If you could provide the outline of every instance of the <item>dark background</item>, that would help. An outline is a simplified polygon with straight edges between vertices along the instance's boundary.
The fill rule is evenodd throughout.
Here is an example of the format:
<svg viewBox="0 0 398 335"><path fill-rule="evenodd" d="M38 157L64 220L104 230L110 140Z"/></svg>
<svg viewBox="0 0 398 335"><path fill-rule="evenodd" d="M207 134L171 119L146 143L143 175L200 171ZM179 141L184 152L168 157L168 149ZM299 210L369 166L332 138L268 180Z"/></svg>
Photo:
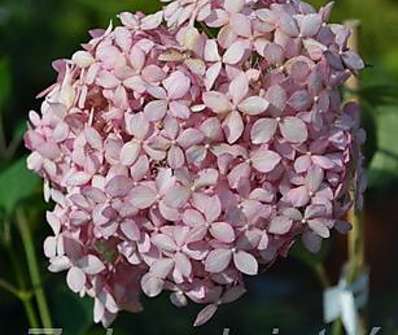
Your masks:
<svg viewBox="0 0 398 335"><path fill-rule="evenodd" d="M91 300L79 299L66 288L65 274L51 274L46 271L47 264L42 252L42 242L50 231L44 219L46 207L42 200L39 180L26 171L24 161L26 153L21 142L28 111L32 109L39 110L40 102L35 99L36 94L48 86L56 77L50 65L57 58L70 57L80 43L88 39L87 31L92 28L108 26L110 18L117 24L116 13L126 10L142 10L148 12L158 7L160 2L153 0L0 0L0 277L19 287L18 271L28 288L28 271L22 243L15 224L15 212L22 208L26 211L40 265L40 269L54 324L68 335L83 335L106 334L103 329L92 324ZM398 334L398 244L398 186L398 0L337 0L333 20L359 19L361 23L360 51L369 66L362 74L360 95L363 108L363 123L368 132L368 140L365 150L368 164L369 186L366 196L365 218L367 257L371 272L371 292L367 316L370 326L383 326L383 334ZM340 269L346 258L346 238L334 236L327 244L321 255L308 259L300 250L287 259L281 260L263 275L248 280L248 294L237 303L223 307L209 324L199 329L192 329L192 321L198 311L198 305L179 311L169 303L167 296L144 301L145 311L137 315L122 313L113 326L115 335L134 334L222 334L224 328L231 328L231 335L272 334L273 327L279 327L282 334L317 334L324 326L322 320L322 287L312 268L321 261L333 282L337 281ZM27 334L28 323L21 302L11 294L0 289L0 334ZM312 0L313 5L323 5L324 1Z"/></svg>

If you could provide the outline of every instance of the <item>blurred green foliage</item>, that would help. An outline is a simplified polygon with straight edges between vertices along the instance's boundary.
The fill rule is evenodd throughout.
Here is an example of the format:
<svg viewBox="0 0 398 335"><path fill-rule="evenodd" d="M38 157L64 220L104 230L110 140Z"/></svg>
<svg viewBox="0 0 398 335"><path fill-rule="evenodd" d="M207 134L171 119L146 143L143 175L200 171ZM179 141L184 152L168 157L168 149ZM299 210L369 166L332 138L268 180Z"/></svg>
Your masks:
<svg viewBox="0 0 398 335"><path fill-rule="evenodd" d="M160 7L160 2L156 0L0 0L0 223L6 217L11 217L16 206L24 201L35 207L38 217L33 228L38 237L36 243L39 249L50 229L42 223L44 208L40 195L38 179L25 168L25 152L20 144L25 130L27 114L30 109L39 109L40 102L34 97L54 80L55 74L50 65L56 58L69 57L88 37L87 30L99 27L106 27L110 21L117 23L116 14L124 10L150 12ZM251 294L240 302L222 309L213 322L202 329L193 331L190 323L197 309L178 311L170 305L165 295L159 300L145 302L146 312L136 317L125 313L115 324L115 335L131 334L132 330L141 334L205 334L222 334L223 328L233 328L233 334L246 334L271 333L274 327L281 326L283 334L314 334L323 328L320 310L322 292L313 275L294 260L287 260L276 270L271 269L266 275L249 281ZM333 21L342 21L353 18L361 20L360 51L369 66L361 76L361 88L359 92L363 107L363 122L368 134L368 140L365 150L369 171L371 196L375 191L396 190L398 183L398 69L398 0L336 0ZM47 275L45 284L50 298L51 310L57 326L64 327L66 335L105 334L102 329L92 325L92 302L88 299L81 299L66 288L63 275ZM0 290L0 319L1 333L23 334L26 324L22 308ZM386 324L387 334L393 334L397 321L393 316L396 312L398 292L390 293L372 298L377 324ZM329 251L328 245L318 257L310 256L298 244L293 254L304 263L311 266L319 264L327 258ZM8 259L0 251L0 274L11 272L6 266ZM317 6L324 5L324 0L307 0ZM377 308L380 299L384 310ZM47 266L43 258L42 270Z"/></svg>
<svg viewBox="0 0 398 335"><path fill-rule="evenodd" d="M39 177L26 169L26 157L22 157L14 162L0 173L0 184L4 188L4 192L0 192L0 208L5 211L6 215L11 215L13 211L19 202L32 195L32 194L37 188L39 184Z"/></svg>

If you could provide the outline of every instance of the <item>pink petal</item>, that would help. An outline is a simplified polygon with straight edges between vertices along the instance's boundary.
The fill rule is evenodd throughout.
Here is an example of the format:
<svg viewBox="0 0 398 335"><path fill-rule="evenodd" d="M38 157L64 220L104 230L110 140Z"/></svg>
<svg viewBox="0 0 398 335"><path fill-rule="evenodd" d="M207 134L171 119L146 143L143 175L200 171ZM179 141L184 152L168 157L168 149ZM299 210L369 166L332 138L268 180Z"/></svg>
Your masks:
<svg viewBox="0 0 398 335"><path fill-rule="evenodd" d="M269 232L273 234L279 235L283 235L289 232L292 227L293 223L293 221L289 218L285 216L277 216L273 218L269 227Z"/></svg>
<svg viewBox="0 0 398 335"><path fill-rule="evenodd" d="M308 173L306 179L306 187L307 185L309 191L312 192L316 192L319 188L324 178L324 170L319 167L315 165L312 165L308 171Z"/></svg>
<svg viewBox="0 0 398 335"><path fill-rule="evenodd" d="M120 163L126 166L131 166L137 159L141 150L141 145L136 141L131 141L123 145L120 154Z"/></svg>
<svg viewBox="0 0 398 335"><path fill-rule="evenodd" d="M208 62L217 62L221 61L221 58L218 51L218 46L217 41L213 39L210 39L206 41L204 52L204 59Z"/></svg>
<svg viewBox="0 0 398 335"><path fill-rule="evenodd" d="M78 172L74 172L66 181L67 185L72 186L80 186L86 184L90 181L91 177L91 175L87 173L80 171Z"/></svg>
<svg viewBox="0 0 398 335"><path fill-rule="evenodd" d="M159 204L159 211L163 218L169 221L176 222L174 221L179 221L181 216L179 210L166 205L164 201L160 201Z"/></svg>
<svg viewBox="0 0 398 335"><path fill-rule="evenodd" d="M249 164L245 162L235 166L228 175L228 181L231 188L236 189L237 189L242 180L247 180L250 176L251 168Z"/></svg>
<svg viewBox="0 0 398 335"><path fill-rule="evenodd" d="M120 226L121 229L124 234L128 238L133 241L139 241L141 237L141 233L136 223L132 220L125 220Z"/></svg>
<svg viewBox="0 0 398 335"><path fill-rule="evenodd" d="M183 98L188 92L190 88L191 84L191 82L190 78L180 71L176 71L163 81L163 85L167 91L168 93L168 97L175 100Z"/></svg>
<svg viewBox="0 0 398 335"><path fill-rule="evenodd" d="M285 108L287 97L286 91L280 86L278 85L272 85L268 90L266 94L266 98L269 103L275 108L279 111L283 111Z"/></svg>
<svg viewBox="0 0 398 335"><path fill-rule="evenodd" d="M311 165L311 158L307 155L303 155L299 157L298 157L295 162L294 165L295 171L298 173L302 173L307 171Z"/></svg>
<svg viewBox="0 0 398 335"><path fill-rule="evenodd" d="M208 255L205 261L205 270L211 273L219 273L225 270L228 266L231 260L232 256L232 251L228 249L215 249L217 250L212 250Z"/></svg>
<svg viewBox="0 0 398 335"><path fill-rule="evenodd" d="M311 100L309 95L307 91L305 90L300 90L293 93L293 94L289 99L288 103L292 109L293 108L296 111L304 111L308 109L311 105Z"/></svg>
<svg viewBox="0 0 398 335"><path fill-rule="evenodd" d="M117 44L123 51L127 51L131 48L132 42L132 38L131 34L127 28L123 27L117 27L114 32L116 45Z"/></svg>
<svg viewBox="0 0 398 335"><path fill-rule="evenodd" d="M133 180L138 181L142 179L148 171L149 169L149 161L147 156L143 155L142 154L131 168L130 170L131 176Z"/></svg>
<svg viewBox="0 0 398 335"><path fill-rule="evenodd" d="M132 183L131 179L127 177L122 175L119 175L114 177L106 184L105 191L106 193L113 197L122 197L127 195L131 189Z"/></svg>
<svg viewBox="0 0 398 335"><path fill-rule="evenodd" d="M245 15L243 14L232 14L230 20L230 24L232 28L236 35L248 38L252 36L251 22L249 18Z"/></svg>
<svg viewBox="0 0 398 335"><path fill-rule="evenodd" d="M66 281L69 287L73 292L78 293L83 289L86 283L86 276L82 270L81 270L77 267L73 267L68 270Z"/></svg>
<svg viewBox="0 0 398 335"><path fill-rule="evenodd" d="M257 120L254 124L251 130L251 139L253 144L257 144L268 143L273 137L276 131L277 127L278 124L276 120L271 118L264 118Z"/></svg>
<svg viewBox="0 0 398 335"><path fill-rule="evenodd" d="M222 135L222 131L221 124L217 117L210 117L212 118L208 118L200 125L199 130L204 134L206 138L213 140L215 140L219 139Z"/></svg>
<svg viewBox="0 0 398 335"><path fill-rule="evenodd" d="M194 323L194 327L198 327L203 325L209 321L215 314L217 312L218 306L213 304L209 304L211 305L208 305L203 309L201 311L197 316L197 317ZM231 1L233 0L228 0Z"/></svg>
<svg viewBox="0 0 398 335"><path fill-rule="evenodd" d="M124 80L123 83L123 84L126 88L134 91L141 94L145 92L147 88L147 85L141 77L137 75L136 75L134 76L133 76Z"/></svg>
<svg viewBox="0 0 398 335"><path fill-rule="evenodd" d="M249 85L248 80L245 74L241 73L242 74L237 75L232 81L229 87L229 92L232 97L233 102L234 104L238 104L247 96L249 89Z"/></svg>
<svg viewBox="0 0 398 335"><path fill-rule="evenodd" d="M284 49L279 45L275 43L270 43L268 44L267 44L264 50L264 56L268 63L272 65L279 65L283 64L285 56L284 53Z"/></svg>
<svg viewBox="0 0 398 335"><path fill-rule="evenodd" d="M327 49L327 47L321 43L313 39L305 39L303 42L304 47L307 51L309 55L312 60L319 60L322 58L323 54Z"/></svg>
<svg viewBox="0 0 398 335"><path fill-rule="evenodd" d="M98 75L96 81L98 85L104 88L109 89L114 88L118 86L120 82L119 81L113 74L107 71L103 70Z"/></svg>
<svg viewBox="0 0 398 335"><path fill-rule="evenodd" d="M164 12L160 11L154 14L148 15L143 18L141 22L141 28L144 30L152 30L158 27L161 23L163 19L163 13Z"/></svg>
<svg viewBox="0 0 398 335"><path fill-rule="evenodd" d="M310 15L305 15L299 22L301 35L304 37L311 37L315 35L319 32L322 23L322 19L321 15L317 14L308 14Z"/></svg>
<svg viewBox="0 0 398 335"><path fill-rule="evenodd" d="M307 220L307 224L311 229L311 230L319 236L325 239L330 237L330 234L329 229L325 224L323 219L319 218L320 219L316 218L315 219Z"/></svg>
<svg viewBox="0 0 398 335"><path fill-rule="evenodd" d="M266 111L269 105L268 101L263 98L257 96L253 96L246 99L237 106L240 111L249 115L258 115Z"/></svg>
<svg viewBox="0 0 398 335"><path fill-rule="evenodd" d="M191 194L190 191L186 187L182 186L176 186L168 192L165 196L165 203L173 208L179 208L186 204L186 203L189 199Z"/></svg>
<svg viewBox="0 0 398 335"><path fill-rule="evenodd" d="M237 13L243 10L245 3L245 1L243 0L225 0L224 3L224 7L227 12L232 13Z"/></svg>
<svg viewBox="0 0 398 335"><path fill-rule="evenodd" d="M247 252L242 250L241 250L234 253L233 258L235 267L241 272L247 275L257 275L258 271L258 265L257 261L254 256Z"/></svg>
<svg viewBox="0 0 398 335"><path fill-rule="evenodd" d="M97 256L93 255L88 255L81 258L78 262L79 268L87 274L90 275L95 275L105 270L105 266L103 263Z"/></svg>
<svg viewBox="0 0 398 335"><path fill-rule="evenodd" d="M312 161L321 168L327 170L332 169L337 165L331 159L325 156L315 155L312 156Z"/></svg>
<svg viewBox="0 0 398 335"><path fill-rule="evenodd" d="M218 171L214 169L210 168L199 171L198 178L197 178L194 183L195 189L203 188L204 187L215 186L217 183L219 175Z"/></svg>
<svg viewBox="0 0 398 335"><path fill-rule="evenodd" d="M151 240L153 244L163 251L167 251L171 252L176 251L177 247L177 246L173 240L173 239L168 236L164 234L160 234L153 236Z"/></svg>
<svg viewBox="0 0 398 335"><path fill-rule="evenodd" d="M127 125L126 126L128 131L137 138L140 139L144 139L149 129L149 123L145 118L143 113L137 113L129 117L126 121Z"/></svg>
<svg viewBox="0 0 398 335"><path fill-rule="evenodd" d="M189 128L184 130L182 134L178 137L177 141L178 143L181 147L186 148L190 147L193 145L201 143L203 141L204 137L201 131L193 128Z"/></svg>
<svg viewBox="0 0 398 335"><path fill-rule="evenodd" d="M58 242L56 237L50 236L46 238L44 242L43 248L45 256L49 258L53 258L57 256L57 244Z"/></svg>
<svg viewBox="0 0 398 335"><path fill-rule="evenodd" d="M174 101L170 103L169 107L171 115L175 117L175 118L184 119L188 119L191 113L189 106L188 108L185 104L178 102Z"/></svg>
<svg viewBox="0 0 398 335"><path fill-rule="evenodd" d="M364 62L363 61L358 54L352 51L347 51L342 54L342 59L345 65L350 69L356 71L358 71L364 68L365 66Z"/></svg>
<svg viewBox="0 0 398 335"><path fill-rule="evenodd" d="M281 160L281 156L275 152L269 150L265 150L259 149L261 150L256 151L251 160L254 168L260 172L266 173L270 172L275 169L275 167L279 164Z"/></svg>
<svg viewBox="0 0 398 335"><path fill-rule="evenodd" d="M286 13L287 14L280 15L279 20L279 26L282 31L288 35L292 37L297 37L299 33L299 30L297 26L296 22L290 15Z"/></svg>
<svg viewBox="0 0 398 335"><path fill-rule="evenodd" d="M175 264L176 268L184 277L188 277L191 275L192 271L192 265L188 257L184 254L180 252L177 252L174 258L175 260Z"/></svg>
<svg viewBox="0 0 398 335"><path fill-rule="evenodd" d="M319 236L310 231L306 231L302 236L303 243L306 248L311 252L315 254L319 252L321 248L321 244L322 240Z"/></svg>
<svg viewBox="0 0 398 335"><path fill-rule="evenodd" d="M204 76L206 72L206 64L201 59L197 59L187 58L184 63L191 72L195 74L200 76Z"/></svg>
<svg viewBox="0 0 398 335"><path fill-rule="evenodd" d="M300 143L300 144L306 141L308 137L308 133L307 128L304 122L300 119L296 117L285 117L281 123L280 126L280 130L283 136L288 142L295 143Z"/></svg>
<svg viewBox="0 0 398 335"><path fill-rule="evenodd" d="M191 226L200 226L205 224L205 220L202 214L196 210L192 209L188 209L184 211L183 217L183 221L186 225Z"/></svg>
<svg viewBox="0 0 398 335"><path fill-rule="evenodd" d="M244 42L240 41L236 41L228 48L223 56L223 62L227 64L234 65L238 63L242 60L246 50L246 45Z"/></svg>
<svg viewBox="0 0 398 335"><path fill-rule="evenodd" d="M220 74L222 69L222 64L220 63L216 63L207 69L205 79L206 88L207 90L211 90Z"/></svg>
<svg viewBox="0 0 398 335"><path fill-rule="evenodd" d="M141 48L134 46L131 50L129 57L130 62L134 69L138 71L141 71L144 66L145 62L145 54Z"/></svg>
<svg viewBox="0 0 398 335"><path fill-rule="evenodd" d="M91 147L98 150L102 150L103 144L103 140L101 136L96 129L95 129L91 127L86 127L84 132L87 141Z"/></svg>
<svg viewBox="0 0 398 335"><path fill-rule="evenodd" d="M172 174L172 170L170 169L163 168L158 170L158 174L156 178L156 183L159 193L163 195L169 191L174 185L175 183L175 179Z"/></svg>
<svg viewBox="0 0 398 335"><path fill-rule="evenodd" d="M177 146L173 145L169 150L167 158L167 161L169 165L172 169L176 169L182 167L185 161L185 157L183 152L181 148Z"/></svg>
<svg viewBox="0 0 398 335"><path fill-rule="evenodd" d="M209 196L202 193L194 193L193 198L193 203L194 207L201 211L205 216L207 221L209 222L213 222L215 220L220 216L221 212L221 204L220 200L217 195L213 196Z"/></svg>
<svg viewBox="0 0 398 335"><path fill-rule="evenodd" d="M164 280L160 278L158 278L154 276L149 273L147 273L142 277L141 282L141 287L144 293L149 297L155 297L159 295L162 291L164 286Z"/></svg>
<svg viewBox="0 0 398 335"><path fill-rule="evenodd" d="M144 114L147 120L150 121L158 121L162 119L165 115L167 111L168 107L168 105L167 101L163 100L156 100L151 102L150 102L145 106L144 110Z"/></svg>
<svg viewBox="0 0 398 335"><path fill-rule="evenodd" d="M305 186L301 186L290 190L287 194L287 200L295 207L300 207L304 206L308 203L310 199L309 195Z"/></svg>
<svg viewBox="0 0 398 335"><path fill-rule="evenodd" d="M170 295L170 300L174 306L178 307L179 308L187 306L188 302L188 301L184 293L180 292L175 292Z"/></svg>
<svg viewBox="0 0 398 335"><path fill-rule="evenodd" d="M235 239L235 233L231 225L227 223L223 222L216 222L211 225L210 230L211 235L218 240L225 243L232 243Z"/></svg>
<svg viewBox="0 0 398 335"><path fill-rule="evenodd" d="M169 258L162 258L158 260L157 260L151 265L150 272L152 274L159 278L165 278L169 275L173 268L175 264L174 260Z"/></svg>
<svg viewBox="0 0 398 335"><path fill-rule="evenodd" d="M155 191L150 188L146 186L141 185L136 187L131 190L130 194L130 200L133 205L134 206L139 209L144 209L148 208L152 206L156 200L156 195Z"/></svg>
<svg viewBox="0 0 398 335"><path fill-rule="evenodd" d="M158 83L165 79L166 75L164 71L158 66L153 64L152 64L145 67L142 72L142 78L146 81L153 83Z"/></svg>
<svg viewBox="0 0 398 335"><path fill-rule="evenodd" d="M229 112L223 123L223 129L228 142L228 143L232 144L236 142L241 136L243 132L244 128L244 126L242 118L239 112L235 111L234 111L230 113Z"/></svg>
<svg viewBox="0 0 398 335"><path fill-rule="evenodd" d="M227 113L225 112L231 111L232 107L232 106L228 98L223 94L215 91L210 91L212 92L207 92L203 94L203 101L205 105L215 113L219 114Z"/></svg>

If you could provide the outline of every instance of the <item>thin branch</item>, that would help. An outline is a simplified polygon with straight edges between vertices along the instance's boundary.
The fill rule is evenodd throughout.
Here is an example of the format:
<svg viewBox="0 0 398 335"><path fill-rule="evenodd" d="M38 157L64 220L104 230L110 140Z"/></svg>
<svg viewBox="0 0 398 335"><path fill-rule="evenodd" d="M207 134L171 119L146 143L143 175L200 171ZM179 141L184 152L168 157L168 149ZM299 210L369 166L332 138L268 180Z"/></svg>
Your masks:
<svg viewBox="0 0 398 335"><path fill-rule="evenodd" d="M19 298L24 306L25 312L28 319L29 325L32 328L36 328L40 327L40 326L32 301L32 294L28 295L20 294ZM24 276L20 268L20 263L11 247L11 243L8 242L7 249L11 263L15 273L17 282L20 289L18 290L21 292L25 292L26 286Z"/></svg>
<svg viewBox="0 0 398 335"><path fill-rule="evenodd" d="M4 290L18 298L20 298L20 293L18 289L11 284L5 280L0 278L0 288L4 289Z"/></svg>
<svg viewBox="0 0 398 335"><path fill-rule="evenodd" d="M34 293L36 297L39 312L42 323L45 328L52 328L52 323L47 302L44 290L42 286L38 263L36 255L34 246L33 239L29 226L24 213L22 209L18 209L16 214L16 218L17 224L23 243L27 259L28 267L31 279L32 284L34 288Z"/></svg>

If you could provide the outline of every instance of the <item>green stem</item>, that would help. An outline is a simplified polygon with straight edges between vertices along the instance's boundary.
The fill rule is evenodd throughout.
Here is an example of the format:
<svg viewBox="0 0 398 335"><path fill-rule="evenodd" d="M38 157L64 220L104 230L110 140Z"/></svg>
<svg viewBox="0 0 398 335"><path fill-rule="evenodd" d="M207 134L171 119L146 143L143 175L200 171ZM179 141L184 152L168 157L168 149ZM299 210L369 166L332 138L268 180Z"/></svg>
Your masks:
<svg viewBox="0 0 398 335"><path fill-rule="evenodd" d="M38 263L35 251L33 242L33 238L26 218L22 209L18 209L16 215L17 225L20 232L24 247L26 256L27 257L28 267L38 307L39 313L42 323L45 328L52 328L52 323L47 302L41 280Z"/></svg>
<svg viewBox="0 0 398 335"><path fill-rule="evenodd" d="M39 328L39 322L34 309L31 298L24 300L22 300L22 302L24 306L25 312L28 319L30 328Z"/></svg>
<svg viewBox="0 0 398 335"><path fill-rule="evenodd" d="M342 327L342 323L341 319L339 319L335 321L332 326L331 334L334 335L342 335L343 328Z"/></svg>
<svg viewBox="0 0 398 335"><path fill-rule="evenodd" d="M0 155L3 156L6 154L7 147L6 140L5 136L4 127L3 117L1 111L0 112Z"/></svg>
<svg viewBox="0 0 398 335"><path fill-rule="evenodd" d="M11 284L5 280L0 278L0 288L4 289L4 290L13 295L19 298L20 297L20 293L17 288L16 288Z"/></svg>
<svg viewBox="0 0 398 335"><path fill-rule="evenodd" d="M330 283L330 281L326 272L325 268L322 263L319 263L313 267L313 269L323 287L323 288L327 288L331 286Z"/></svg>
<svg viewBox="0 0 398 335"><path fill-rule="evenodd" d="M19 262L15 254L11 248L11 244L7 244L7 249L12 266L14 270L16 276L16 280L20 288L17 293L17 296L21 301L24 307L26 315L28 319L29 325L32 328L39 328L40 326L32 301L32 294L20 293L22 292L26 292L26 285L23 274L19 267Z"/></svg>

